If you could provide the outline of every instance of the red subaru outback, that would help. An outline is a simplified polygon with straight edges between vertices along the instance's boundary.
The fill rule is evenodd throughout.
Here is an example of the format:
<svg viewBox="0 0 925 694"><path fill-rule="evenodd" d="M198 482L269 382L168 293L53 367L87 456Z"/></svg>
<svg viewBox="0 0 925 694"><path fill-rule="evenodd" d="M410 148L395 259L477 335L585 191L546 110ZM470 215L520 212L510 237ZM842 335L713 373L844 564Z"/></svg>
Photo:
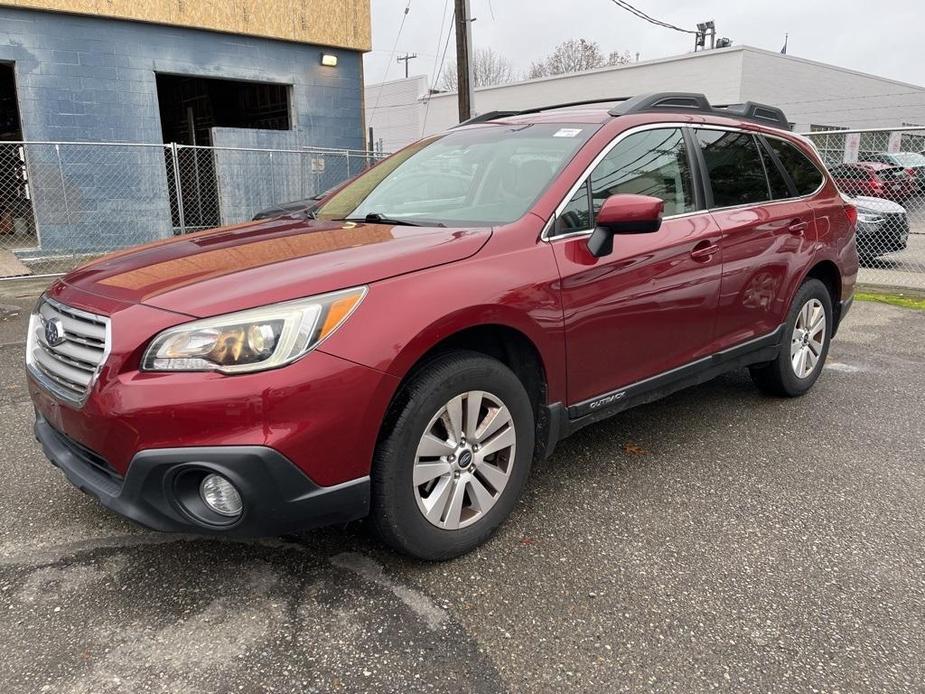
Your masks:
<svg viewBox="0 0 925 694"><path fill-rule="evenodd" d="M107 507L152 529L240 536L274 535L368 516L383 540L402 551L426 559L451 558L484 542L512 510L535 460L549 455L557 441L586 425L734 368L748 367L759 388L779 396L803 395L820 375L831 339L852 302L857 267L854 208L841 196L810 144L787 131L782 112L756 103L713 108L701 94L657 94L620 101L614 108L578 104L485 116L405 148L330 195L312 211L193 234L108 256L57 280L39 302L31 319L26 358L38 438L50 460L76 485Z"/></svg>

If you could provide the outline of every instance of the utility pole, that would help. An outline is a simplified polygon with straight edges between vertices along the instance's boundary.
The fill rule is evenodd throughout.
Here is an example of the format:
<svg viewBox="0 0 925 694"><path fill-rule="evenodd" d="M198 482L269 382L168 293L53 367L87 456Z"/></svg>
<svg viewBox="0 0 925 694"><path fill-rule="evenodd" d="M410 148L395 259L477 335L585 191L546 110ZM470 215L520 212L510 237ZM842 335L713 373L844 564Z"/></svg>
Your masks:
<svg viewBox="0 0 925 694"><path fill-rule="evenodd" d="M397 58L397 62L404 62L404 70L406 80L409 76L409 64L410 60L418 58L417 54L405 54L405 55Z"/></svg>
<svg viewBox="0 0 925 694"><path fill-rule="evenodd" d="M473 63L471 55L471 28L472 20L470 16L470 0L455 0L455 6L457 59L458 101L459 119L461 123L471 117L473 102L473 90L474 86Z"/></svg>

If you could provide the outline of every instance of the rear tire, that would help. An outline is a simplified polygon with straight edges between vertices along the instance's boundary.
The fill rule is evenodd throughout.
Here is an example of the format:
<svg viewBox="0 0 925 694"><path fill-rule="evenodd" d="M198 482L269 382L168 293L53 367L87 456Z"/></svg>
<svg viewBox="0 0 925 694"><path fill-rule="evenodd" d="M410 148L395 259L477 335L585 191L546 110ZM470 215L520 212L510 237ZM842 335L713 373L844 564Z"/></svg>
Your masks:
<svg viewBox="0 0 925 694"><path fill-rule="evenodd" d="M371 523L378 536L395 550L423 560L443 560L462 555L486 541L511 512L528 477L534 451L535 421L529 396L517 376L503 364L476 352L456 351L437 358L410 379L397 400L375 454L372 468Z"/></svg>
<svg viewBox="0 0 925 694"><path fill-rule="evenodd" d="M826 359L832 333L834 316L831 297L826 286L818 279L808 279L802 284L795 297L784 326L784 340L779 354L774 361L750 367L751 377L759 389L769 394L784 397L798 397L809 391L819 377Z"/></svg>

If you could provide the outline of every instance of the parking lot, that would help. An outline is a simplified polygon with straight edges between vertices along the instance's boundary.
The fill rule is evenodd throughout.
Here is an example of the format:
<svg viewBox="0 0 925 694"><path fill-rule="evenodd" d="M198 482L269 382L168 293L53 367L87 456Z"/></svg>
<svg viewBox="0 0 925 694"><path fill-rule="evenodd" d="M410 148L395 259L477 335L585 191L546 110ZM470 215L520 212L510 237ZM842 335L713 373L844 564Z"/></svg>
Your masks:
<svg viewBox="0 0 925 694"><path fill-rule="evenodd" d="M361 525L266 541L230 542L157 534L125 523L73 488L42 456L31 435L31 412L20 363L28 300L0 299L0 651L3 694L23 692L554 691L924 691L925 673L925 347L925 313L868 303L856 305L832 348L827 369L814 391L797 401L760 397L743 371L581 431L535 470L522 503L492 542L462 559L443 564L421 564L394 556L368 538Z"/></svg>

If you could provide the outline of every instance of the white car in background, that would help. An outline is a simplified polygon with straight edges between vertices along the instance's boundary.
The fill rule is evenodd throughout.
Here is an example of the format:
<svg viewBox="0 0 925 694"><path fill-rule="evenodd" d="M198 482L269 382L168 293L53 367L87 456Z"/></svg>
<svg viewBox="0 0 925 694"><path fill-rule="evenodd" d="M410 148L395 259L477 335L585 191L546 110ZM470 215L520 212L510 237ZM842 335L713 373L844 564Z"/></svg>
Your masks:
<svg viewBox="0 0 925 694"><path fill-rule="evenodd" d="M895 202L880 198L864 196L854 196L850 198L855 204L858 210L857 233L858 256L863 260L871 260L886 254L904 250L907 246L909 230L908 216L905 207Z"/></svg>

